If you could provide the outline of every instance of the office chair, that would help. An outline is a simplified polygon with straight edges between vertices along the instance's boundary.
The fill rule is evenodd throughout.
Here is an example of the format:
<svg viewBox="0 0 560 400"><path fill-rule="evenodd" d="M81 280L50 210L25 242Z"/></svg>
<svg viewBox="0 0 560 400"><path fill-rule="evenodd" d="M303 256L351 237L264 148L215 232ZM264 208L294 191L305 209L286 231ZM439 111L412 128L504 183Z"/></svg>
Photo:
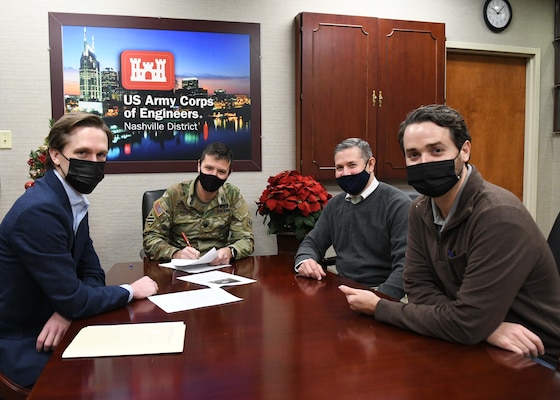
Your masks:
<svg viewBox="0 0 560 400"><path fill-rule="evenodd" d="M550 232L547 240L550 247L554 256L559 272L560 274L560 212L556 219Z"/></svg>
<svg viewBox="0 0 560 400"><path fill-rule="evenodd" d="M23 400L27 398L30 394L30 390L19 385L12 381L0 371L0 399L7 400Z"/></svg>
<svg viewBox="0 0 560 400"><path fill-rule="evenodd" d="M146 218L151 210L154 202L162 196L166 189L160 189L158 190L153 190L144 192L142 199L142 231L143 233ZM143 247L140 251L140 258L143 259L146 257Z"/></svg>
<svg viewBox="0 0 560 400"><path fill-rule="evenodd" d="M151 210L154 202L162 196L166 189L160 189L158 190L153 190L144 192L142 200L142 231L143 231L146 218Z"/></svg>

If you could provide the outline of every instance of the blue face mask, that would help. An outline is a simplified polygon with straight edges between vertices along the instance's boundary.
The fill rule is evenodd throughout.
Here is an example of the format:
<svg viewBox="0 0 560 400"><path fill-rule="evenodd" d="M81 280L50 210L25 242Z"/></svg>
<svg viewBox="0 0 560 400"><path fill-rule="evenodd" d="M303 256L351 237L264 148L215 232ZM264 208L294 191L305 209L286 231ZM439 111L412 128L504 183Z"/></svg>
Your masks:
<svg viewBox="0 0 560 400"><path fill-rule="evenodd" d="M365 170L357 174L351 175L347 175L336 178L338 184L341 189L347 193L351 195L356 195L362 192L366 186L370 178L370 173Z"/></svg>

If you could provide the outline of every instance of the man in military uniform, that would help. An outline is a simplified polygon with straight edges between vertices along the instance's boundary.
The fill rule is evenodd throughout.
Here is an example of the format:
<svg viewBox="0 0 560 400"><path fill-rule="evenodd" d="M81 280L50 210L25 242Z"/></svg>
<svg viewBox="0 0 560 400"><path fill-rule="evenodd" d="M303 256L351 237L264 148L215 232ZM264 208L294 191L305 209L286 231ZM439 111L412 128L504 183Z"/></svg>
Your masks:
<svg viewBox="0 0 560 400"><path fill-rule="evenodd" d="M232 151L223 143L216 142L208 145L204 150L198 163L199 176L195 180L181 182L169 187L161 197L155 201L152 209L146 219L143 235L143 244L145 253L150 259L161 260L169 260L173 258L195 259L214 247L218 250L217 255L212 264L227 264L232 259L246 257L254 251L254 238L251 219L248 206L237 187L225 182L231 172L233 157Z"/></svg>

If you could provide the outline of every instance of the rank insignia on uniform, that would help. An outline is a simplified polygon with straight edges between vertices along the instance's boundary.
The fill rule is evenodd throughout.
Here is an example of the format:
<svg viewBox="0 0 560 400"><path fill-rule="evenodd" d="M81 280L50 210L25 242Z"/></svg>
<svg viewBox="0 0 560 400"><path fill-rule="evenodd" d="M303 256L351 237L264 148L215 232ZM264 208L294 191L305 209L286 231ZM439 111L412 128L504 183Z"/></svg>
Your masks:
<svg viewBox="0 0 560 400"><path fill-rule="evenodd" d="M162 206L159 199L154 202L153 208L158 218L161 214L165 213Z"/></svg>
<svg viewBox="0 0 560 400"><path fill-rule="evenodd" d="M154 223L155 219L156 218L152 215L154 214L149 214L146 218L146 223L149 227L150 226Z"/></svg>
<svg viewBox="0 0 560 400"><path fill-rule="evenodd" d="M230 212L230 208L229 204L223 204L218 206L218 212L221 213L228 213Z"/></svg>

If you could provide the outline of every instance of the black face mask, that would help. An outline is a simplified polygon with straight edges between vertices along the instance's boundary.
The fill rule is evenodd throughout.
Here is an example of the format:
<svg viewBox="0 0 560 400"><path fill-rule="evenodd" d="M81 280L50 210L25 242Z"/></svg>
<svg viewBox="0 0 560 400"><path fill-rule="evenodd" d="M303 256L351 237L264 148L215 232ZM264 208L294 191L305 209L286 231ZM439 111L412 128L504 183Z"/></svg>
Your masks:
<svg viewBox="0 0 560 400"><path fill-rule="evenodd" d="M338 184L342 190L351 195L356 195L363 191L367 184L370 178L370 173L365 170L357 174L351 175L347 175L336 178Z"/></svg>
<svg viewBox="0 0 560 400"><path fill-rule="evenodd" d="M456 174L455 167L455 159L447 160L424 163L412 165L406 167L408 178L408 184L420 193L430 197L439 197L448 192L459 180L461 176Z"/></svg>
<svg viewBox="0 0 560 400"><path fill-rule="evenodd" d="M225 183L226 179L221 179L214 175L209 174L205 174L201 172L200 172L199 176L199 180L204 190L211 193L216 191Z"/></svg>
<svg viewBox="0 0 560 400"><path fill-rule="evenodd" d="M105 162L97 162L72 158L69 159L61 153L64 158L69 161L69 167L65 179L74 189L83 194L90 194L101 180L104 178L104 174Z"/></svg>

